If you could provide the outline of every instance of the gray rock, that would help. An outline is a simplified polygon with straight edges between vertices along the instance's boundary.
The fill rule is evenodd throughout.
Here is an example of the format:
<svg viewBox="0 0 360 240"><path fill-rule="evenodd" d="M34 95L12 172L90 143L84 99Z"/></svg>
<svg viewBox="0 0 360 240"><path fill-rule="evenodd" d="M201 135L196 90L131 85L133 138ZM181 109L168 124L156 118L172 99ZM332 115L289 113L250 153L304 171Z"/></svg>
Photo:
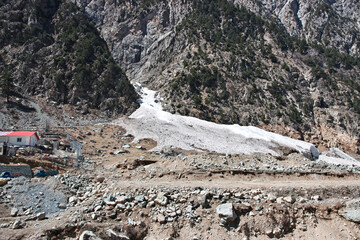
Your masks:
<svg viewBox="0 0 360 240"><path fill-rule="evenodd" d="M73 204L77 203L78 199L76 196L71 196L68 201L69 203Z"/></svg>
<svg viewBox="0 0 360 240"><path fill-rule="evenodd" d="M143 195L139 195L135 197L135 200L139 202L141 202L145 200Z"/></svg>
<svg viewBox="0 0 360 240"><path fill-rule="evenodd" d="M219 216L219 217L223 218L227 221L233 221L237 219L237 215L234 210L233 205L232 203L225 203L216 207L216 212Z"/></svg>
<svg viewBox="0 0 360 240"><path fill-rule="evenodd" d="M295 202L295 198L294 198L291 196L286 196L288 197L284 197L283 200L286 202L291 203L291 204Z"/></svg>
<svg viewBox="0 0 360 240"><path fill-rule="evenodd" d="M168 201L168 198L167 197L162 195L158 195L156 199L154 200L155 202L156 203L162 206L163 206L167 205Z"/></svg>
<svg viewBox="0 0 360 240"><path fill-rule="evenodd" d="M124 235L117 233L111 229L108 229L106 232L107 235L110 239L115 240L130 240L130 238L125 235Z"/></svg>
<svg viewBox="0 0 360 240"><path fill-rule="evenodd" d="M38 220L44 220L46 216L46 213L45 212L41 212L36 215L36 216Z"/></svg>
<svg viewBox="0 0 360 240"><path fill-rule="evenodd" d="M96 178L96 182L98 182L102 183L105 179L105 177L101 176L97 176Z"/></svg>
<svg viewBox="0 0 360 240"><path fill-rule="evenodd" d="M102 239L96 236L95 233L94 233L91 231L86 231L82 232L82 233L79 238L79 240L102 240Z"/></svg>
<svg viewBox="0 0 360 240"><path fill-rule="evenodd" d="M0 225L0 228L7 228L11 225L8 223L4 223Z"/></svg>
<svg viewBox="0 0 360 240"><path fill-rule="evenodd" d="M20 220L22 219L17 218L19 219L16 219L13 225L12 226L13 229L18 229L24 226L26 224Z"/></svg>
<svg viewBox="0 0 360 240"><path fill-rule="evenodd" d="M66 209L66 205L62 203L59 203L58 206L59 209Z"/></svg>
<svg viewBox="0 0 360 240"><path fill-rule="evenodd" d="M11 215L12 217L16 217L19 211L20 210L16 208L12 208L11 211Z"/></svg>
<svg viewBox="0 0 360 240"><path fill-rule="evenodd" d="M166 217L164 215L160 214L157 216L157 221L162 224L165 223L166 223Z"/></svg>
<svg viewBox="0 0 360 240"><path fill-rule="evenodd" d="M25 216L32 214L32 211L30 207L29 210L28 208L25 212L24 210L24 215L27 215Z"/></svg>
<svg viewBox="0 0 360 240"><path fill-rule="evenodd" d="M360 199L356 199L346 203L346 207L343 210L339 211L339 214L343 217L348 220L356 223L360 223Z"/></svg>
<svg viewBox="0 0 360 240"><path fill-rule="evenodd" d="M128 201L128 198L125 196L120 196L116 197L116 198L115 202L118 203L124 203Z"/></svg>

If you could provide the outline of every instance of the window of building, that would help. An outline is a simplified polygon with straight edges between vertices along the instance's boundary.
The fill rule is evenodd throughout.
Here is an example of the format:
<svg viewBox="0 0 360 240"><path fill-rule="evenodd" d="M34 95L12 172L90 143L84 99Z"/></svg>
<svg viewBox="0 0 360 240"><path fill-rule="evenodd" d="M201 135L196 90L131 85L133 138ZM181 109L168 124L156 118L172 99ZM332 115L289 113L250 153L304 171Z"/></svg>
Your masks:
<svg viewBox="0 0 360 240"><path fill-rule="evenodd" d="M17 142L22 142L22 138L17 138Z"/></svg>

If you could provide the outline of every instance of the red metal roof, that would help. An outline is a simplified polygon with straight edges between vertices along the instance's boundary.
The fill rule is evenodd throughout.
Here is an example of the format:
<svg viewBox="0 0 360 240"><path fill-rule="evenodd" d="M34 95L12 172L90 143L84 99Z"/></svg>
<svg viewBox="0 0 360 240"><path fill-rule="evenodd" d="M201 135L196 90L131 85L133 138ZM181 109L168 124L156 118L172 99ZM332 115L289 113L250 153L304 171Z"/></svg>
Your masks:
<svg viewBox="0 0 360 240"><path fill-rule="evenodd" d="M38 140L40 139L37 133L37 132L20 131L19 131L15 131L17 132L9 132L9 133L4 136L6 136L10 137L10 136L14 137L18 137L31 136L35 134Z"/></svg>

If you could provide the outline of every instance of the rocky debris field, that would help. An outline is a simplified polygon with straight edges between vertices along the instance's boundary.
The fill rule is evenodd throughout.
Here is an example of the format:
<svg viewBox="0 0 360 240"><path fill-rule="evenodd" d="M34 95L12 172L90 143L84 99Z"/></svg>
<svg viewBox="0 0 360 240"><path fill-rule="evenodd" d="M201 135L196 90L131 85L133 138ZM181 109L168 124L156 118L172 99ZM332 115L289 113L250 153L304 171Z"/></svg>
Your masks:
<svg viewBox="0 0 360 240"><path fill-rule="evenodd" d="M359 200L353 198L360 194L358 185L326 187L300 187L296 186L263 188L234 188L230 185L221 187L174 187L154 185L153 187L142 187L138 184L132 187L101 176L88 178L84 175L71 175L65 174L33 182L20 179L10 180L2 190L2 199L7 198L1 205L14 205L2 213L1 236L7 235L11 239L81 239L219 239L227 238L234 239L243 239L292 238L307 237L314 233L319 237L330 236L330 239L355 239L360 236L357 214L360 210ZM9 195L20 191L25 186L32 188L38 187L44 192L37 192L30 205L26 205L23 195L23 201ZM329 232L322 232L323 227L337 225L338 221L342 223ZM54 193L40 187L52 185L57 187ZM26 196L33 196L34 192L28 191ZM68 197L61 199L60 195ZM57 198L52 200L56 193ZM66 202L60 201L66 198Z"/></svg>
<svg viewBox="0 0 360 240"><path fill-rule="evenodd" d="M288 148L275 149L282 152L281 156L258 153L249 155L229 154L220 154L208 152L186 151L168 146L154 152L150 151L156 144L155 140L147 139L136 140L121 127L107 124L72 128L68 129L71 138L83 144L84 164L78 169L64 166L65 173L45 178L18 178L2 180L0 190L0 239L138 239L335 239L360 239L359 217L360 206L358 197L360 193L359 186L360 170L358 166L334 164L311 160Z"/></svg>

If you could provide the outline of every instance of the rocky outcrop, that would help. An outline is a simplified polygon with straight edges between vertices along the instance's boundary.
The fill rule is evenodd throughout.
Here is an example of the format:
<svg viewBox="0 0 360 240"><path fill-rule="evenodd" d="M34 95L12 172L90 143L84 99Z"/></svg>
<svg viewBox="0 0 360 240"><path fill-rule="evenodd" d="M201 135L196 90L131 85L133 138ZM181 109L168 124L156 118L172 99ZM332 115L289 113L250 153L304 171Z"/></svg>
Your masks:
<svg viewBox="0 0 360 240"><path fill-rule="evenodd" d="M265 17L273 17L280 21L290 35L298 37L304 38L309 42L318 42L335 48L350 54L359 56L359 37L356 33L360 28L360 23L358 20L360 17L360 5L357 1L351 0L342 0L328 1L318 0L314 1L304 0L287 0L275 1L269 0L263 1L241 0L234 0L235 4L245 7Z"/></svg>

